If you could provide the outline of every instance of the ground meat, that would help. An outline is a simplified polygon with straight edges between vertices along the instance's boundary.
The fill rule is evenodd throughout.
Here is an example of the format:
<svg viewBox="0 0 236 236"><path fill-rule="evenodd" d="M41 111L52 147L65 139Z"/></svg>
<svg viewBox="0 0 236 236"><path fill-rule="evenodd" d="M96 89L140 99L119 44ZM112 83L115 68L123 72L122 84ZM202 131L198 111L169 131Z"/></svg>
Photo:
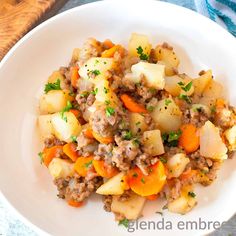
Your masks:
<svg viewBox="0 0 236 236"><path fill-rule="evenodd" d="M182 185L180 180L176 178L171 181L173 181L172 186L170 189L169 193L168 200L171 201L178 198L180 196L181 192Z"/></svg>
<svg viewBox="0 0 236 236"><path fill-rule="evenodd" d="M170 157L176 154L177 153L183 153L184 152L181 148L177 147L172 147L164 146L165 150L165 156Z"/></svg>
<svg viewBox="0 0 236 236"><path fill-rule="evenodd" d="M132 77L133 76L132 73L128 73L123 77L122 77L120 82L122 83L118 85L120 86L119 87L123 86L124 87L128 90L126 91L134 91L136 87L135 88L135 83L133 82Z"/></svg>
<svg viewBox="0 0 236 236"><path fill-rule="evenodd" d="M55 137L51 137L53 138L47 138L44 140L44 144L46 148L51 148L49 147L60 145L60 146L66 144L65 142L60 140Z"/></svg>
<svg viewBox="0 0 236 236"><path fill-rule="evenodd" d="M111 212L112 197L111 195L106 195L108 196L103 196L103 199L104 207L103 207L105 211L110 212Z"/></svg>
<svg viewBox="0 0 236 236"><path fill-rule="evenodd" d="M148 167L151 165L154 165L158 160L158 158L157 157L153 157L147 154L148 153L144 153L140 155L135 159L135 163L140 169L143 173L144 175L148 175L149 173Z"/></svg>
<svg viewBox="0 0 236 236"><path fill-rule="evenodd" d="M79 175L74 175L73 177L61 178L55 180L54 183L57 187L59 194L58 192L58 197L64 199L68 200L66 201L72 200L78 202L80 202L87 198L93 192L103 183L103 181L101 177L94 177L93 179L89 179L89 180L83 177L77 176Z"/></svg>
<svg viewBox="0 0 236 236"><path fill-rule="evenodd" d="M145 82L145 78L143 75L141 78L141 83L136 86L137 89L136 92L142 99L142 100L144 104L146 100L150 99L156 95L157 91L158 90L148 87L147 86Z"/></svg>
<svg viewBox="0 0 236 236"><path fill-rule="evenodd" d="M130 199L132 193L128 190L126 191L122 194L123 195L118 196L118 201L124 202Z"/></svg>
<svg viewBox="0 0 236 236"><path fill-rule="evenodd" d="M203 109L199 109L195 111L192 109L186 109L184 112L182 120L183 123L186 124L190 123L196 126L196 127L200 127L204 125L206 121L207 121L211 118L210 117Z"/></svg>
<svg viewBox="0 0 236 236"><path fill-rule="evenodd" d="M217 108L214 117L214 121L215 125L219 126L224 129L226 129L233 126L234 125L236 125L236 112L235 108L225 105L225 107L223 108Z"/></svg>
<svg viewBox="0 0 236 236"><path fill-rule="evenodd" d="M98 147L97 151L95 151L95 159L98 160L103 159L105 160L107 164L111 164L111 160L113 147L113 144L99 144Z"/></svg>
<svg viewBox="0 0 236 236"><path fill-rule="evenodd" d="M140 152L139 146L134 143L133 140L122 140L122 138L116 135L115 138L116 143L118 146L113 148L113 152L112 161L116 166L118 168L122 171L125 171L131 168L131 163L137 156Z"/></svg>
<svg viewBox="0 0 236 236"><path fill-rule="evenodd" d="M71 83L71 72L69 67L60 67L59 72L60 70L60 72L65 78L65 80L64 80L67 85L70 85Z"/></svg>

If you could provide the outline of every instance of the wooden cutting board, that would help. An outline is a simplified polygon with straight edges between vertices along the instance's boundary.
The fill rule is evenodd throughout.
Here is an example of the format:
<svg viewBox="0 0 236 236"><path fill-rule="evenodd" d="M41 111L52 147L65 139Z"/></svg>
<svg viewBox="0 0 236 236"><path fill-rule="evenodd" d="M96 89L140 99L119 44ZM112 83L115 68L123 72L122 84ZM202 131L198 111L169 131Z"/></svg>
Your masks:
<svg viewBox="0 0 236 236"><path fill-rule="evenodd" d="M64 5L67 0L0 0L0 61L3 57L16 42L22 37L31 29L43 20L44 20L52 16Z"/></svg>

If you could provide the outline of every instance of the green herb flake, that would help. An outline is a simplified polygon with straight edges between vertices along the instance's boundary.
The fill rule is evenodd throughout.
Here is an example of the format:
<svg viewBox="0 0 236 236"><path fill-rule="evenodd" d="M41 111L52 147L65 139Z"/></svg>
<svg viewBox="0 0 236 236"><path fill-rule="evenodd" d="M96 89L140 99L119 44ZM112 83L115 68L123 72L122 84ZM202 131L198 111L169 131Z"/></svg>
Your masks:
<svg viewBox="0 0 236 236"><path fill-rule="evenodd" d="M91 168L89 167L91 166L93 161L92 160L88 162L83 165L87 168Z"/></svg>
<svg viewBox="0 0 236 236"><path fill-rule="evenodd" d="M161 162L165 164L166 162L167 164L167 162L166 158L162 157L159 158Z"/></svg>
<svg viewBox="0 0 236 236"><path fill-rule="evenodd" d="M85 91L79 95L81 96L79 97L88 97L89 93L90 92Z"/></svg>
<svg viewBox="0 0 236 236"><path fill-rule="evenodd" d="M172 131L169 133L168 142L174 141L179 139L182 133L182 131L180 130L176 131L177 132L173 131Z"/></svg>
<svg viewBox="0 0 236 236"><path fill-rule="evenodd" d="M98 92L98 88L95 88L92 92L91 90L91 94L96 95Z"/></svg>
<svg viewBox="0 0 236 236"><path fill-rule="evenodd" d="M188 196L191 196L189 197L195 198L196 196L197 195L193 192L188 192Z"/></svg>
<svg viewBox="0 0 236 236"><path fill-rule="evenodd" d="M122 225L126 228L130 227L129 226L129 220L125 218L125 219L119 221L119 225L118 223L119 226Z"/></svg>
<svg viewBox="0 0 236 236"><path fill-rule="evenodd" d="M132 176L135 178L139 177L138 176L137 172L136 174L135 172Z"/></svg>
<svg viewBox="0 0 236 236"><path fill-rule="evenodd" d="M105 105L110 105L111 101L110 103L110 100L105 100Z"/></svg>
<svg viewBox="0 0 236 236"><path fill-rule="evenodd" d="M190 82L186 85L182 82L179 82L178 84L181 88L183 90L186 92L190 90L192 86L193 82L192 81Z"/></svg>
<svg viewBox="0 0 236 236"><path fill-rule="evenodd" d="M192 101L190 97L184 94L181 94L177 97L180 99L185 101L190 104L192 103Z"/></svg>
<svg viewBox="0 0 236 236"><path fill-rule="evenodd" d="M72 135L70 138L72 142L77 142L77 136Z"/></svg>
<svg viewBox="0 0 236 236"><path fill-rule="evenodd" d="M111 107L107 107L105 111L106 111L106 115L109 117L113 115L115 113L115 109Z"/></svg>
<svg viewBox="0 0 236 236"><path fill-rule="evenodd" d="M216 113L216 106L215 105L211 107L211 113Z"/></svg>
<svg viewBox="0 0 236 236"><path fill-rule="evenodd" d="M96 69L97 70L91 70L90 72L96 76L100 75L102 73L100 71Z"/></svg>
<svg viewBox="0 0 236 236"><path fill-rule="evenodd" d="M44 160L43 159L43 154L44 153L40 152L38 154L40 161L41 165L42 164Z"/></svg>
<svg viewBox="0 0 236 236"><path fill-rule="evenodd" d="M143 52L143 49L140 45L137 49L136 47L137 53L138 54L140 59L143 60L147 60L145 61L149 60L149 56Z"/></svg>
<svg viewBox="0 0 236 236"><path fill-rule="evenodd" d="M66 122L67 122L67 118L64 113L70 111L68 110L72 109L73 106L72 105L70 101L67 101L67 105L66 106L60 113L62 119Z"/></svg>
<svg viewBox="0 0 236 236"><path fill-rule="evenodd" d="M132 132L130 131L125 131L125 132L123 136L124 139L127 140L131 140L133 135L132 136Z"/></svg>
<svg viewBox="0 0 236 236"><path fill-rule="evenodd" d="M107 94L109 92L109 88L108 90L105 86L103 89L105 94Z"/></svg>
<svg viewBox="0 0 236 236"><path fill-rule="evenodd" d="M144 185L145 183L145 182L144 178L141 178L141 181Z"/></svg>
<svg viewBox="0 0 236 236"><path fill-rule="evenodd" d="M152 112L154 110L154 106L147 106L147 110L150 112Z"/></svg>
<svg viewBox="0 0 236 236"><path fill-rule="evenodd" d="M140 142L138 138L134 138L132 141L132 142L135 146L139 146L140 144Z"/></svg>
<svg viewBox="0 0 236 236"><path fill-rule="evenodd" d="M173 102L169 99L165 99L165 105L167 106L171 103Z"/></svg>
<svg viewBox="0 0 236 236"><path fill-rule="evenodd" d="M137 126L138 126L142 123L139 121L134 124Z"/></svg>
<svg viewBox="0 0 236 236"><path fill-rule="evenodd" d="M54 83L48 83L45 85L44 92L47 94L49 91L54 90L61 90L60 81L58 78L57 81Z"/></svg>

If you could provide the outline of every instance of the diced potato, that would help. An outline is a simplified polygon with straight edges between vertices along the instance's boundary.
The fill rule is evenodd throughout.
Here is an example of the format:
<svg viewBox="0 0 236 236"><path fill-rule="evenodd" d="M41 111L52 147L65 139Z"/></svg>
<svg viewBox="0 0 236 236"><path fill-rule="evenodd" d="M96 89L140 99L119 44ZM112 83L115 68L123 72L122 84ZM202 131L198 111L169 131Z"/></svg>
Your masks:
<svg viewBox="0 0 236 236"><path fill-rule="evenodd" d="M209 84L211 82L212 78L212 72L213 71L209 70L207 71L199 77L193 80L194 90L196 95L201 96L203 92Z"/></svg>
<svg viewBox="0 0 236 236"><path fill-rule="evenodd" d="M67 103L67 101L71 100L71 98L69 95L68 91L58 90L52 90L47 93L48 94L43 94L40 99L39 105L40 109L40 111L42 114L53 113L58 112L62 110L66 107Z"/></svg>
<svg viewBox="0 0 236 236"><path fill-rule="evenodd" d="M215 127L214 124L209 121L208 121L201 127L200 132L200 153L202 156L214 159L221 160L227 159L227 148L222 139L220 135L219 128Z"/></svg>
<svg viewBox="0 0 236 236"><path fill-rule="evenodd" d="M62 89L66 89L67 87L66 85L64 76L62 75L60 71L55 71L49 76L48 81L48 83L56 83L59 78L60 82L60 86Z"/></svg>
<svg viewBox="0 0 236 236"><path fill-rule="evenodd" d="M124 172L123 174L122 172L118 174L110 179L102 185L97 189L96 193L103 195L120 195L124 193L124 189L122 184L122 180L124 176Z"/></svg>
<svg viewBox="0 0 236 236"><path fill-rule="evenodd" d="M175 131L179 129L181 124L181 121L182 113L179 108L175 103L173 99L171 98L166 99L160 100L154 110L151 114L151 115L157 126L162 132L166 132ZM168 103L167 104L167 99L168 101Z"/></svg>
<svg viewBox="0 0 236 236"><path fill-rule="evenodd" d="M163 143L160 130L151 130L149 131L145 131L143 134L143 142L145 150L145 152L146 152L151 155L154 156L160 155L164 153L165 152L164 149Z"/></svg>
<svg viewBox="0 0 236 236"><path fill-rule="evenodd" d="M199 101L201 103L211 107L211 106L215 104L216 100L220 98L224 98L225 96L223 89L223 86L219 83L213 80L211 80L208 85L205 89L202 94L202 96Z"/></svg>
<svg viewBox="0 0 236 236"><path fill-rule="evenodd" d="M135 220L139 218L142 213L143 208L146 200L145 198L138 195L132 192L131 197L126 201L119 201L119 196L113 196L112 201L111 207L111 211L115 213L118 213L125 216L126 219L131 220Z"/></svg>
<svg viewBox="0 0 236 236"><path fill-rule="evenodd" d="M184 153L177 153L168 159L167 165L169 172L169 178L176 177L176 178L180 176L185 169L186 165L190 162L189 157L188 159Z"/></svg>
<svg viewBox="0 0 236 236"><path fill-rule="evenodd" d="M176 74L175 71L177 69L180 62L178 58L173 50L173 49L168 48L163 46L164 45L158 45L155 49L155 56L158 61L159 64L164 64L165 66L165 75L167 76L171 76Z"/></svg>
<svg viewBox="0 0 236 236"><path fill-rule="evenodd" d="M163 89L165 85L164 74L164 72L165 66L157 64L150 63L141 61L141 62L138 63L132 66L131 69L132 72L134 77L139 78L140 81L141 79L141 75L144 75L146 80L147 86L150 87L158 89Z"/></svg>
<svg viewBox="0 0 236 236"><path fill-rule="evenodd" d="M234 125L234 126L228 129L224 132L224 134L229 144L229 150L232 151L236 151L236 125Z"/></svg>
<svg viewBox="0 0 236 236"><path fill-rule="evenodd" d="M74 164L65 160L58 158L54 158L50 163L48 167L49 172L54 179L59 178L64 178L68 176L72 176L73 175L75 171L74 170Z"/></svg>
<svg viewBox="0 0 236 236"><path fill-rule="evenodd" d="M148 127L145 121L145 117L142 115L138 113L130 113L129 116L130 127L132 134L142 134L146 129L147 131Z"/></svg>
<svg viewBox="0 0 236 236"><path fill-rule="evenodd" d="M192 186L186 186L182 189L181 194L181 196L173 201L168 203L168 209L169 211L174 213L185 214L191 210L197 203L196 197L191 196L191 194L190 194L193 190Z"/></svg>
<svg viewBox="0 0 236 236"><path fill-rule="evenodd" d="M53 135L53 127L51 121L52 115L40 115L38 118L38 124L40 132L41 135L43 139L52 137Z"/></svg>
<svg viewBox="0 0 236 236"><path fill-rule="evenodd" d="M208 106L201 104L193 104L191 108L192 111L195 112L199 110L205 111L203 112L209 116L210 116L211 112L210 108Z"/></svg>
<svg viewBox="0 0 236 236"><path fill-rule="evenodd" d="M173 96L179 96L181 94L188 95L186 96L191 96L194 92L194 86L190 86L192 87L187 91L184 91L178 83L182 82L184 85L182 86L186 86L189 82L190 84L191 80L185 79L182 78L177 75L176 75L169 77L165 77L165 88L163 88Z"/></svg>
<svg viewBox="0 0 236 236"><path fill-rule="evenodd" d="M71 136L76 136L80 133L81 129L81 126L79 122L73 113L69 112L65 112L63 113L56 113L53 115L52 116L51 122L53 127L54 133L57 138L62 141L69 142L71 141Z"/></svg>
<svg viewBox="0 0 236 236"><path fill-rule="evenodd" d="M139 54L137 52L137 48L140 47L143 49L143 53L148 56L149 56L151 51L152 45L151 45L147 36L142 34L133 33L129 41L128 48L128 52L130 56L139 57Z"/></svg>
<svg viewBox="0 0 236 236"><path fill-rule="evenodd" d="M99 79L106 79L108 75L107 71L108 71L115 67L114 59L112 58L107 58L95 57L91 57L79 70L79 74L82 78L86 79L90 79L90 78L89 74L92 73L95 78L91 78L91 80L92 82L99 81Z"/></svg>

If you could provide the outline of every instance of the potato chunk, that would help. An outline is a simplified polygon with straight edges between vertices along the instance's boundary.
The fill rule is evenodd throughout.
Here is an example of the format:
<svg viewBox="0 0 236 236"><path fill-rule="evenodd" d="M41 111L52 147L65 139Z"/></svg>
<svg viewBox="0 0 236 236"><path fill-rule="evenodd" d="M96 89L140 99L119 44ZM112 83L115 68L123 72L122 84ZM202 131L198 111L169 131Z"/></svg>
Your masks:
<svg viewBox="0 0 236 236"><path fill-rule="evenodd" d="M97 189L96 193L103 195L120 195L124 193L124 189L122 184L122 180L124 176L124 172L123 174L122 172L118 174L110 179L102 185Z"/></svg>
<svg viewBox="0 0 236 236"><path fill-rule="evenodd" d="M140 133L142 134L146 129L147 131L148 127L145 121L145 117L142 115L138 113L133 113L133 112L129 114L130 129L131 129L132 134L136 134Z"/></svg>
<svg viewBox="0 0 236 236"><path fill-rule="evenodd" d="M52 117L51 122L53 127L54 133L57 138L62 141L69 142L71 141L71 136L78 136L81 130L81 126L79 122L73 113L69 112L65 112L63 113L55 113Z"/></svg>
<svg viewBox="0 0 236 236"><path fill-rule="evenodd" d="M111 207L111 211L115 213L118 213L125 216L126 219L132 220L136 220L142 213L143 208L146 200L145 198L138 195L132 192L130 197L128 200L124 201L119 201L119 197L117 196L113 196L112 201Z"/></svg>
<svg viewBox="0 0 236 236"><path fill-rule="evenodd" d="M41 96L40 101L39 108L40 106L40 112L43 114L53 113L61 111L67 105L67 101L71 100L71 98L68 91L58 90L52 90L48 92L48 93Z"/></svg>
<svg viewBox="0 0 236 236"><path fill-rule="evenodd" d="M146 152L151 155L154 156L160 155L164 153L164 148L163 144L160 130L152 130L150 131L145 131L143 134L143 141L144 147Z"/></svg>
<svg viewBox="0 0 236 236"><path fill-rule="evenodd" d="M54 158L50 163L48 167L49 171L49 172L54 179L59 178L64 178L68 176L72 176L73 175L75 171L74 170L74 164L62 159L58 158Z"/></svg>
<svg viewBox="0 0 236 236"><path fill-rule="evenodd" d="M67 86L66 85L64 76L62 75L60 71L55 71L49 76L48 81L48 83L56 83L58 79L59 81L60 79L60 86L62 89L66 89Z"/></svg>
<svg viewBox="0 0 236 236"><path fill-rule="evenodd" d="M52 137L53 135L53 127L51 122L52 116L53 115L40 115L38 118L38 125L40 132L41 135L43 139Z"/></svg>
<svg viewBox="0 0 236 236"><path fill-rule="evenodd" d="M137 48L141 47L145 55L149 56L151 51L152 45L151 45L147 36L142 34L133 33L129 41L128 47L128 51L129 55L134 57L138 57L140 56L137 51Z"/></svg>
<svg viewBox="0 0 236 236"><path fill-rule="evenodd" d="M211 82L212 78L212 72L213 71L209 70L207 71L199 77L193 80L193 82L195 93L196 95L201 96L203 92L210 82Z"/></svg>
<svg viewBox="0 0 236 236"><path fill-rule="evenodd" d="M159 101L157 105L154 109L151 115L153 119L156 123L157 127L163 132L167 132L174 131L178 130L180 128L181 122L182 113L179 108L175 103L173 99L169 98L168 99L164 99Z"/></svg>
<svg viewBox="0 0 236 236"><path fill-rule="evenodd" d="M190 161L186 156L184 153L177 153L168 159L167 165L169 172L169 178L176 177L176 178L180 176L184 170L186 166Z"/></svg>
<svg viewBox="0 0 236 236"><path fill-rule="evenodd" d="M163 89L165 85L164 74L164 72L165 66L151 63L143 62L139 62L131 67L131 70L133 74L133 76L137 78L137 82L139 77L139 83L141 79L141 75L144 75L148 87L150 87L158 89Z"/></svg>
<svg viewBox="0 0 236 236"><path fill-rule="evenodd" d="M234 126L228 129L224 132L224 134L229 144L229 150L232 151L236 151L236 125L234 125Z"/></svg>

